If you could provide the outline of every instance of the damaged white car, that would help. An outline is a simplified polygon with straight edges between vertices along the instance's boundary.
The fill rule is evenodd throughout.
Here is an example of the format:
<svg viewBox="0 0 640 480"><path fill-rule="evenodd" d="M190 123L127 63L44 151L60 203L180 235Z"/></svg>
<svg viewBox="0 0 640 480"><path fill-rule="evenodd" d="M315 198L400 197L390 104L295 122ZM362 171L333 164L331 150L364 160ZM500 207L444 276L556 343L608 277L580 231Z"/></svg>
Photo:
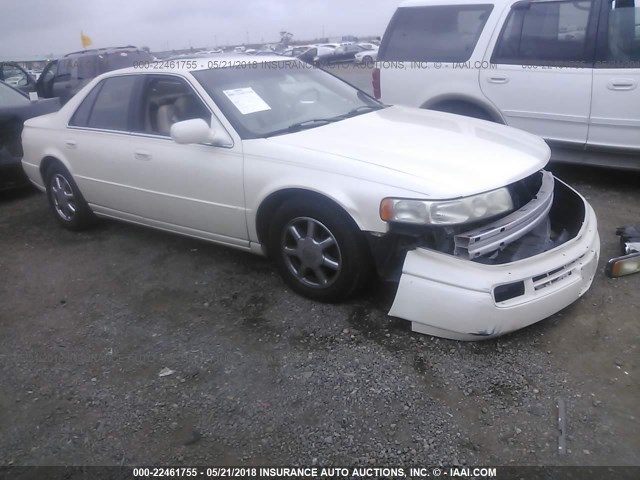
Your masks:
<svg viewBox="0 0 640 480"><path fill-rule="evenodd" d="M390 314L410 321L414 331L455 339L476 340L502 335L547 317L577 300L590 286L600 254L595 212L580 194L544 170L550 151L540 138L502 125L448 114L382 104L333 76L295 60L265 57L250 61L220 57L116 71L97 77L58 112L26 121L23 137L24 169L34 184L45 191L57 220L68 229L87 227L96 216L119 219L271 256L288 285L299 294L321 301L343 301L367 283L374 270L387 279L400 281Z"/></svg>

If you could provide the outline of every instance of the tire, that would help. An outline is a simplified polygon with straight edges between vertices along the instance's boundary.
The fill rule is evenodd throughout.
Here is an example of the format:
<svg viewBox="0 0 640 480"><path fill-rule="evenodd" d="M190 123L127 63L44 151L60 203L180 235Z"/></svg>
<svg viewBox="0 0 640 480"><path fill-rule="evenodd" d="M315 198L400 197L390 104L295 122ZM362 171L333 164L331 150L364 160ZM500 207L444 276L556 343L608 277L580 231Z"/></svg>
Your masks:
<svg viewBox="0 0 640 480"><path fill-rule="evenodd" d="M293 198L288 200L276 211L270 228L267 247L271 258L275 261L277 269L287 284L297 293L311 299L324 302L337 302L346 299L362 288L372 276L370 252L363 234L347 214L329 203L307 198Z"/></svg>
<svg viewBox="0 0 640 480"><path fill-rule="evenodd" d="M362 62L363 64L368 67L372 66L374 62L373 61L372 57L368 56L364 56Z"/></svg>
<svg viewBox="0 0 640 480"><path fill-rule="evenodd" d="M46 171L46 188L47 196L52 212L59 223L64 227L70 230L77 231L85 229L94 224L96 219L93 213L86 202L72 176L62 164L54 164Z"/></svg>

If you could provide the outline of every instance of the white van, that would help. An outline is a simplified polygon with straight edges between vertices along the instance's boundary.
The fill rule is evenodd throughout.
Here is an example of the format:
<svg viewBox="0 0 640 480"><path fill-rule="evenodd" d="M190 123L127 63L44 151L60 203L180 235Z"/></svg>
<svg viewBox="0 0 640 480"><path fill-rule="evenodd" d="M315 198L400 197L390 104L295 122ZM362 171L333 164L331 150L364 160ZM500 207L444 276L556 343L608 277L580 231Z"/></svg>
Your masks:
<svg viewBox="0 0 640 480"><path fill-rule="evenodd" d="M407 105L444 111L500 122L542 136L552 146L554 160L640 169L640 0L407 0L400 5L388 26L378 54L377 68L374 72L374 94L386 103Z"/></svg>

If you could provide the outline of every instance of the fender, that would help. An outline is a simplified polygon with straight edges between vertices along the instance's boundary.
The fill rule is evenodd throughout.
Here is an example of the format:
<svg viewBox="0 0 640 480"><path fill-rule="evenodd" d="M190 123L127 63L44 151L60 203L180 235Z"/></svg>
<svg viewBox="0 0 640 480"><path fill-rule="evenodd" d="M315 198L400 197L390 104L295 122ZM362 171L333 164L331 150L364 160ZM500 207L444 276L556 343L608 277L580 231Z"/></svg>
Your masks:
<svg viewBox="0 0 640 480"><path fill-rule="evenodd" d="M438 104L449 102L457 102L470 104L487 112L496 123L506 124L504 117L498 108L485 98L480 99L480 98L462 94L443 94L430 98L422 103L420 108L428 109Z"/></svg>

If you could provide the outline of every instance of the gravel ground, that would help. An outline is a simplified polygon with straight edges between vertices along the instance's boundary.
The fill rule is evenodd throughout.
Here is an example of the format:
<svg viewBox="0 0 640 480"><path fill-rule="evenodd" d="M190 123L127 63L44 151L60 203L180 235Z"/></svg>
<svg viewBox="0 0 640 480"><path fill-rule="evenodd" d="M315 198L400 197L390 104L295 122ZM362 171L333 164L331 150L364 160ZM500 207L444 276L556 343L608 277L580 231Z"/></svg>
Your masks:
<svg viewBox="0 0 640 480"><path fill-rule="evenodd" d="M618 253L614 227L640 219L640 175L574 167L555 167L557 175L568 180L590 199L598 215L602 240L601 264L592 288L581 300L549 319L507 337L478 343L448 341L410 332L408 322L386 316L394 294L394 285L377 283L363 296L341 305L317 304L290 293L267 260L223 247L121 223L105 221L86 233L70 233L56 226L43 195L29 190L0 196L0 379L0 465L241 464L395 465L399 464L640 465L638 358L640 275L611 281L601 272L606 259ZM567 455L558 455L556 399L567 402Z"/></svg>

